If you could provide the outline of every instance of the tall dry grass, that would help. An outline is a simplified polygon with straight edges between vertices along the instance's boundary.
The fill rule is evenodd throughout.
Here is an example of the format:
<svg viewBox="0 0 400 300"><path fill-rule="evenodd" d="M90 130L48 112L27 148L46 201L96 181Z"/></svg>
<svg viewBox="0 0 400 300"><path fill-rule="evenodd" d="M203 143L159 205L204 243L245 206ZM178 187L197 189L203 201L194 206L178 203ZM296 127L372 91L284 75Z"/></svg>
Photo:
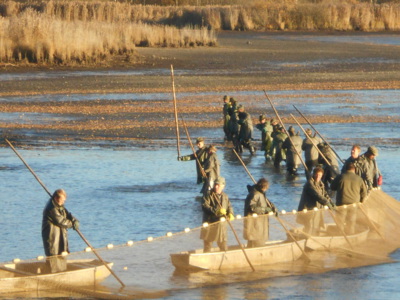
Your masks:
<svg viewBox="0 0 400 300"><path fill-rule="evenodd" d="M276 2L271 0L249 0L243 5L204 5L206 0L198 1L202 6L173 6L133 5L127 2L101 1L69 1L65 0L53 1L19 2L7 0L0 0L0 61L21 60L64 63L70 61L85 63L95 62L115 53L131 54L136 46L177 46L212 45L216 43L215 30L334 30L349 31L353 30L368 31L400 31L400 3L396 2L376 4L354 0L320 0L313 2L305 0L289 0Z"/></svg>
<svg viewBox="0 0 400 300"><path fill-rule="evenodd" d="M355 0L321 0L312 2L289 0L283 1L261 0L243 1L244 5L221 5L215 6L205 5L205 0L199 2L203 6L173 6L133 5L127 2L101 1L69 1L65 0L55 1L20 2L0 0L0 15L7 17L17 14L26 9L31 8L49 16L68 21L96 21L112 23L119 22L140 22L150 24L157 24L172 25L180 27L189 26L206 26L219 30L330 30L360 30L364 31L395 30L400 30L400 5L399 1L380 4L375 4L368 2L359 2Z"/></svg>
<svg viewBox="0 0 400 300"><path fill-rule="evenodd" d="M184 47L206 45L210 46L216 43L215 31L204 28L197 28L193 26L178 28L172 26L129 21L126 17L118 18L113 13L113 5L107 6L107 3L99 3L97 11L91 6L76 5L72 2L67 5L59 6L49 3L36 10L32 7L25 7L21 10L16 2L8 2L3 12L7 12L7 17L0 17L0 62L28 62L48 64L94 64L104 60L115 54L125 54L127 59L131 59L136 46Z"/></svg>

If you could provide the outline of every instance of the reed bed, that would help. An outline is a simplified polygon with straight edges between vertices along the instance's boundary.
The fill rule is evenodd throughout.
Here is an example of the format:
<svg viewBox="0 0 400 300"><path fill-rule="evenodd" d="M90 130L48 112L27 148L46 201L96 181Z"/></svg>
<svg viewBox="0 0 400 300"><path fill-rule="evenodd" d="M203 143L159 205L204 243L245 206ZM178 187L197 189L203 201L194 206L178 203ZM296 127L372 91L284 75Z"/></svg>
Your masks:
<svg viewBox="0 0 400 300"><path fill-rule="evenodd" d="M342 30L351 31L355 30L366 31L396 31L400 29L400 3L396 1L377 4L366 2L330 0L313 2L288 0L280 2L263 0L244 1L244 5L203 5L210 2L197 0L189 1L203 4L199 6L172 6L136 5L126 2L102 1L91 2L85 1L68 1L64 0L56 1L18 2L0 0L0 16L7 17L16 15L28 8L33 9L45 15L68 21L96 21L112 23L127 22L140 22L148 24L171 25L178 27L191 26L204 26L218 30Z"/></svg>
<svg viewBox="0 0 400 300"><path fill-rule="evenodd" d="M0 0L0 61L5 62L22 61L46 63L95 63L117 53L126 55L127 59L131 58L136 46L150 46L183 47L202 45L216 45L216 36L214 30L286 30L395 31L400 30L400 4L395 2L380 4L352 1L324 1L316 3L287 1L276 3L272 1L255 0L246 2L245 5L158 6L152 5L136 5L126 2L102 1L37 1L21 2Z"/></svg>
<svg viewBox="0 0 400 300"><path fill-rule="evenodd" d="M125 19L119 20L100 21L93 18L82 20L78 18L60 18L53 15L41 12L29 7L8 17L0 17L0 62L7 63L21 62L47 64L95 64L106 60L115 54L124 55L126 60L133 60L136 46L188 47L205 45L210 46L216 43L215 31L204 28L197 28L190 26L179 28L167 25L153 24L147 24L140 22L131 22Z"/></svg>

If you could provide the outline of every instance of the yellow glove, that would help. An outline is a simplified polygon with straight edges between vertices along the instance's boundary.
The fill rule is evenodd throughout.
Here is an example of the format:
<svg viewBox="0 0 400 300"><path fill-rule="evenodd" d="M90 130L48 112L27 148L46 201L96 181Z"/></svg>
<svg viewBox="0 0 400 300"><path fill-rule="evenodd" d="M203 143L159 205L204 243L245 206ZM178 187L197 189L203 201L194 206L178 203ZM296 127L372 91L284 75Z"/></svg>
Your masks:
<svg viewBox="0 0 400 300"><path fill-rule="evenodd" d="M218 214L219 216L223 216L226 215L226 209L222 208L218 210Z"/></svg>
<svg viewBox="0 0 400 300"><path fill-rule="evenodd" d="M235 219L234 215L233 214L229 214L229 220L232 221Z"/></svg>

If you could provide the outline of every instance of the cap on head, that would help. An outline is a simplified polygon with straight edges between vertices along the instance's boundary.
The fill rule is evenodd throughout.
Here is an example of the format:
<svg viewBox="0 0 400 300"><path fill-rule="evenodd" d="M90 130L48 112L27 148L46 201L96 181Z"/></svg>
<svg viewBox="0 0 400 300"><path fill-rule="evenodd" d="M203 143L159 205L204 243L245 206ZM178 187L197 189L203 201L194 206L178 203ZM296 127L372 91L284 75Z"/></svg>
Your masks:
<svg viewBox="0 0 400 300"><path fill-rule="evenodd" d="M218 177L214 182L215 185L224 185L224 186L226 185L225 178L223 177Z"/></svg>
<svg viewBox="0 0 400 300"><path fill-rule="evenodd" d="M312 130L309 128L308 128L304 131L306 131L307 135L312 135Z"/></svg>
<svg viewBox="0 0 400 300"><path fill-rule="evenodd" d="M278 121L276 119L272 118L270 122L272 124L270 125L274 125L278 124Z"/></svg>
<svg viewBox="0 0 400 300"><path fill-rule="evenodd" d="M240 104L237 106L237 110L242 109L244 110L244 106L241 104Z"/></svg>
<svg viewBox="0 0 400 300"><path fill-rule="evenodd" d="M266 120L267 119L266 115L262 114L259 116L259 121Z"/></svg>
<svg viewBox="0 0 400 300"><path fill-rule="evenodd" d="M290 126L288 130L288 132L293 133L294 135L295 131L295 128L294 130L293 126Z"/></svg>
<svg viewBox="0 0 400 300"><path fill-rule="evenodd" d="M370 146L369 148L368 146L367 152L375 156L378 156L378 149L374 146Z"/></svg>
<svg viewBox="0 0 400 300"><path fill-rule="evenodd" d="M196 140L196 144L201 143L199 142L204 142L204 138L202 137L198 137Z"/></svg>

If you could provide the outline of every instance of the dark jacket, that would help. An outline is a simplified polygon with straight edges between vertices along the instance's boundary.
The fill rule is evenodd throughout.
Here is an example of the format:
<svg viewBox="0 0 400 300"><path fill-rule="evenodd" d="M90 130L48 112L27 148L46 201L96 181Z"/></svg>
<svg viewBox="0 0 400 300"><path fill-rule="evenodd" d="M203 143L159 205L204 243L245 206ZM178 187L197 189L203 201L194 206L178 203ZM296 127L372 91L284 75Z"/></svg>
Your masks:
<svg viewBox="0 0 400 300"><path fill-rule="evenodd" d="M222 216L217 214L221 207L225 209L228 215L230 214L234 214L232 207L227 194L223 192L219 195L211 190L206 193L203 197L202 207L203 213L203 223L207 222L208 223L213 223L219 221Z"/></svg>
<svg viewBox="0 0 400 300"><path fill-rule="evenodd" d="M196 153L198 159L202 167L204 166L204 163L205 161L208 157L208 147L204 146L203 148L197 150ZM199 184L203 182L203 178L201 170L199 165L196 161L197 180L197 184ZM190 155L182 156L181 161L197 160L196 159L195 155L193 154Z"/></svg>
<svg viewBox="0 0 400 300"><path fill-rule="evenodd" d="M336 205L351 204L364 201L367 195L367 189L361 177L354 173L350 171L346 171L346 173L339 175L335 178L331 184L331 189L337 191L336 200Z"/></svg>
<svg viewBox="0 0 400 300"><path fill-rule="evenodd" d="M286 150L286 160L287 164L290 164L295 166L299 165L301 161L299 155L301 155L302 149L302 145L303 141L301 137L297 135L291 135L289 140L289 137L287 137L282 145L282 148Z"/></svg>
<svg viewBox="0 0 400 300"><path fill-rule="evenodd" d="M362 177L367 188L370 190L374 187L378 186L377 182L380 175L381 175L376 162L375 158L371 159L364 153L361 157L363 158L364 174L362 174Z"/></svg>
<svg viewBox="0 0 400 300"><path fill-rule="evenodd" d="M220 175L220 162L218 158L216 153L211 153L205 161L204 164L204 170L208 179L211 180L213 180L217 179Z"/></svg>
<svg viewBox="0 0 400 300"><path fill-rule="evenodd" d="M42 228L42 238L45 252L46 256L61 255L63 251L69 252L68 245L68 236L67 229L72 228L73 226L73 222L75 219L72 215L67 209L63 206L58 205L54 200L50 199L46 205L43 211Z"/></svg>
<svg viewBox="0 0 400 300"><path fill-rule="evenodd" d="M253 215L251 214L255 213L259 215L270 213L269 212L273 210L269 207L268 202L266 196L263 192L258 190L255 185L251 186L248 186L249 193L246 198L245 200L244 211L244 216Z"/></svg>
<svg viewBox="0 0 400 300"><path fill-rule="evenodd" d="M304 139L302 143L302 149L304 152L305 162L318 160L319 153L317 149L314 145L314 144L317 145L320 143L321 143L321 139L317 137L313 137L309 138L308 137Z"/></svg>
<svg viewBox="0 0 400 300"><path fill-rule="evenodd" d="M242 141L248 141L252 139L253 129L253 125L251 117L249 113L245 112L239 112L238 115L239 118L238 123L240 125L239 134L239 139Z"/></svg>
<svg viewBox="0 0 400 300"><path fill-rule="evenodd" d="M298 209L299 212L305 208L310 209L316 207L320 208L324 206L330 204L331 200L325 189L323 182L316 183L312 177L306 183L303 188L303 189Z"/></svg>

